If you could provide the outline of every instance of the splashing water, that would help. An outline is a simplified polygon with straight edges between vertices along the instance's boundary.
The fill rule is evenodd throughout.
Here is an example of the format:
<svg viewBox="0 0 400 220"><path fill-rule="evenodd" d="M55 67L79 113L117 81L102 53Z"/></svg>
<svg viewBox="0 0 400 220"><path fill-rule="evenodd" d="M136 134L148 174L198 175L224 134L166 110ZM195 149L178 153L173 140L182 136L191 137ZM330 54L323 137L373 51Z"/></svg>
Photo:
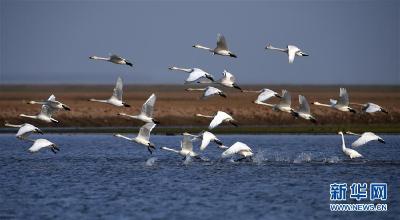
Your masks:
<svg viewBox="0 0 400 220"><path fill-rule="evenodd" d="M338 156L331 156L333 157L325 158L324 158L323 162L326 163L338 163L340 160Z"/></svg>
<svg viewBox="0 0 400 220"><path fill-rule="evenodd" d="M311 160L311 153L306 153L302 152L302 153L298 155L296 159L294 159L293 163L294 163L310 162Z"/></svg>
<svg viewBox="0 0 400 220"><path fill-rule="evenodd" d="M184 165L189 165L192 161L192 157L187 155L185 158L185 160L183 162Z"/></svg>
<svg viewBox="0 0 400 220"><path fill-rule="evenodd" d="M145 163L146 166L150 166L150 167L154 165L157 159L156 157L152 157L148 159Z"/></svg>
<svg viewBox="0 0 400 220"><path fill-rule="evenodd" d="M264 161L268 161L267 160L264 156L264 151L262 151L255 153L255 154L252 159L252 161L259 165L263 163Z"/></svg>
<svg viewBox="0 0 400 220"><path fill-rule="evenodd" d="M286 155L284 155L276 153L275 156L275 161L278 162L290 162L290 158Z"/></svg>

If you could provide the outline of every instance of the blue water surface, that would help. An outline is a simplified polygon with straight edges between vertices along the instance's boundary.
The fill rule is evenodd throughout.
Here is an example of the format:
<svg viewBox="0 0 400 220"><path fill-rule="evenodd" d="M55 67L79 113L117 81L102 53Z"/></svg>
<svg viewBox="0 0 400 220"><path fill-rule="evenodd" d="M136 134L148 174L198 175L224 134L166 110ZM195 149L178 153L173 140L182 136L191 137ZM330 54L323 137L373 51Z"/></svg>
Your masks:
<svg viewBox="0 0 400 220"><path fill-rule="evenodd" d="M224 144L229 146L238 140L247 144L256 152L253 161L220 160L222 150L211 144L202 156L208 158L209 162L188 161L176 154L159 150L151 155L145 148L125 140L114 137L110 134L57 134L33 135L34 138L43 137L57 144L61 150L57 155L48 150L43 150L35 154L30 154L27 150L32 143L16 139L13 134L1 134L0 139L1 146L0 161L0 219L252 219L399 219L400 213L399 193L400 155L400 135L381 135L387 143L372 142L356 149L365 157L361 159L350 160L341 152L341 139L339 135L218 135ZM329 185L335 183L362 183L381 182L388 183L388 201L374 202L388 204L388 212L330 212L329 207L330 202ZM154 135L150 138L158 147L165 146L178 148L182 137ZM345 203L372 203L368 200L356 201L349 198ZM347 146L357 137L346 136ZM195 149L198 150L199 143L195 143Z"/></svg>

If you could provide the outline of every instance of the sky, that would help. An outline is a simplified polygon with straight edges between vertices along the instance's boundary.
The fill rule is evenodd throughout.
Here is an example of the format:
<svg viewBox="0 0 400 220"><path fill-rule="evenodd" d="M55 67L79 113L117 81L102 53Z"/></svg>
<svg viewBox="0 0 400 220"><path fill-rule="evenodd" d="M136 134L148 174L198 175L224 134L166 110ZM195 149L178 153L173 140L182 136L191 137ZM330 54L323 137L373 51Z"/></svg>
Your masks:
<svg viewBox="0 0 400 220"><path fill-rule="evenodd" d="M127 84L182 84L186 78L185 73L168 71L169 66L201 68L219 78L225 68L236 76L238 84L311 84L320 85L329 84L352 85L379 84L400 85L400 1L382 0L316 1L132 1L76 1L68 0L48 1L0 0L0 22L1 26L0 41L0 84L113 84L120 75ZM224 35L230 50L237 55L237 59L214 55L204 50L196 49L191 46L197 43L214 48L218 32ZM289 64L286 54L275 51L267 51L263 48L269 43L277 47L285 47L289 44L296 45L311 56L305 57L296 57L293 64ZM111 53L118 54L133 62L134 67L87 59L90 55L105 56Z"/></svg>

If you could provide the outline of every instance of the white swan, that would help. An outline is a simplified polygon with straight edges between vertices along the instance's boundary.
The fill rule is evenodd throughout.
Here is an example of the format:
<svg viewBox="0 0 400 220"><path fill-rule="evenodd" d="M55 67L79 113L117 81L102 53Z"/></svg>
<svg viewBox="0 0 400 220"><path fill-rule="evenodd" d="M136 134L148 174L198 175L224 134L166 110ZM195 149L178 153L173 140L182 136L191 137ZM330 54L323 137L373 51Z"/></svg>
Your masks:
<svg viewBox="0 0 400 220"><path fill-rule="evenodd" d="M354 135L360 137L355 141L353 142L351 146L354 147L358 147L363 145L371 141L375 141L374 140L378 141L382 143L386 143L385 142L382 138L371 132L365 132L361 134L354 133L349 131L347 131L346 134Z"/></svg>
<svg viewBox="0 0 400 220"><path fill-rule="evenodd" d="M266 88L262 88L264 89L253 91L255 90L243 90L243 92L250 92L259 93L258 97L257 98L255 102L253 103L264 102L269 99L273 97L283 98L282 97L282 96L276 92L272 90Z"/></svg>
<svg viewBox="0 0 400 220"><path fill-rule="evenodd" d="M27 150L32 153L33 153L37 152L42 149L45 148L49 148L52 152L56 154L58 150L59 152L60 150L57 146L57 145L51 142L46 139L39 139L35 140L30 140L33 141L33 145Z"/></svg>
<svg viewBox="0 0 400 220"><path fill-rule="evenodd" d="M40 113L36 115L29 115L21 114L18 116L23 117L35 119L37 119L48 123L52 122L54 123L58 123L58 121L53 118L52 119L52 114L58 109L55 109L47 105L42 105Z"/></svg>
<svg viewBox="0 0 400 220"><path fill-rule="evenodd" d="M152 94L143 105L141 111L139 115L129 115L125 113L118 113L118 115L126 116L132 118L140 120L146 123L148 123L152 122L156 124L160 124L158 123L160 122L153 118L153 112L156 99L156 98L155 94Z"/></svg>
<svg viewBox="0 0 400 220"><path fill-rule="evenodd" d="M132 141L142 145L146 146L151 155L152 153L152 149L156 149L154 144L149 141L151 130L157 125L151 122L149 123L147 123L140 128L138 135L134 138L130 138L126 136L124 136L120 134L115 134L114 136L126 139L130 141Z"/></svg>
<svg viewBox="0 0 400 220"><path fill-rule="evenodd" d="M290 93L286 90L282 90L282 96L281 101L277 104L271 104L265 103L261 101L260 102L258 98L256 101L254 101L255 104L264 105L272 108L272 110L276 111L280 111L289 113L293 114L294 110L291 106L291 97Z"/></svg>
<svg viewBox="0 0 400 220"><path fill-rule="evenodd" d="M201 151L204 151L208 145L209 145L211 141L217 144L219 148L224 149L228 148L222 145L224 144L212 133L208 131L204 131L197 135L190 135L195 137L191 140L195 140L200 139L202 140L200 148Z"/></svg>
<svg viewBox="0 0 400 220"><path fill-rule="evenodd" d="M247 145L241 142L237 142L235 143L225 151L222 153L221 157L224 158L231 157L236 154L240 155L244 158L238 159L240 160L248 157L252 157L253 155L252 149Z"/></svg>
<svg viewBox="0 0 400 220"><path fill-rule="evenodd" d="M210 130L216 127L220 124L224 122L227 122L235 126L236 127L238 126L235 119L233 119L233 117L226 113L222 111L219 111L213 116L204 115L200 114L196 114L196 116L200 117L209 118L213 118L211 122L210 121L209 130Z"/></svg>
<svg viewBox="0 0 400 220"><path fill-rule="evenodd" d="M17 131L16 137L20 139L27 139L27 138L30 134L35 133L43 134L43 133L40 129L35 126L28 123L20 124L21 125L10 124L6 122L4 126L11 127L19 128L18 133Z"/></svg>
<svg viewBox="0 0 400 220"><path fill-rule="evenodd" d="M102 57L94 56L90 56L89 59L98 60L102 60L110 62L116 64L127 65L132 67L133 65L132 63L127 60L126 59L114 54L113 54L108 57Z"/></svg>
<svg viewBox="0 0 400 220"><path fill-rule="evenodd" d="M338 134L340 134L342 138L342 150L344 154L348 156L352 159L354 158L363 157L363 156L353 149L347 148L345 145L344 136L342 131L339 131Z"/></svg>
<svg viewBox="0 0 400 220"><path fill-rule="evenodd" d="M47 100L43 101L30 101L26 103L29 104L36 104L47 105L51 107L51 108L58 109L63 109L69 111L71 110L70 107L65 104L58 101L56 101L56 97L52 94Z"/></svg>
<svg viewBox="0 0 400 220"><path fill-rule="evenodd" d="M218 95L225 98L227 97L225 93L219 89L211 86L209 86L205 88L187 88L186 91L204 91L202 96L201 99L205 99L209 97L214 95Z"/></svg>
<svg viewBox="0 0 400 220"><path fill-rule="evenodd" d="M176 70L185 72L190 74L189 75L188 77L185 81L185 83L192 83L197 81L203 78L211 80L213 83L214 81L214 79L212 75L199 68L182 68L173 66L168 68L170 70Z"/></svg>
<svg viewBox="0 0 400 220"><path fill-rule="evenodd" d="M293 63L295 56L309 56L309 55L303 52L296 46L292 45L288 45L287 48L280 48L274 47L270 44L268 44L265 49L274 50L275 50L287 53L288 55L288 59L289 63Z"/></svg>
<svg viewBox="0 0 400 220"><path fill-rule="evenodd" d="M183 133L183 139L181 142L181 149L179 150L174 149L166 147L161 147L161 149L172 152L177 153L183 156L184 157L190 156L191 157L198 157L199 155L195 152L193 150L193 144L191 138L190 139L191 135L188 133Z"/></svg>
<svg viewBox="0 0 400 220"><path fill-rule="evenodd" d="M298 111L294 111L292 114L296 117L300 117L304 119L308 120L314 123L318 123L317 122L314 116L311 115L310 111L310 107L305 97L301 95L299 95L299 103L300 105Z"/></svg>
<svg viewBox="0 0 400 220"><path fill-rule="evenodd" d="M369 102L364 104L356 103L349 103L352 104L362 106L362 111L368 113L372 113L381 111L382 112L388 114L388 111L380 106L374 103Z"/></svg>
<svg viewBox="0 0 400 220"><path fill-rule="evenodd" d="M223 75L222 78L214 82L208 79L202 80L198 83L214 83L219 84L226 87L239 89L239 90L243 92L242 88L241 88L237 85L235 76L231 73L226 70L224 70L222 74Z"/></svg>
<svg viewBox="0 0 400 220"><path fill-rule="evenodd" d="M123 89L123 85L122 80L119 76L118 78L115 87L113 91L113 95L108 99L106 100L90 99L88 100L91 101L96 102L107 103L118 107L122 107L122 106L126 107L130 107L130 105L125 102L122 101Z"/></svg>
<svg viewBox="0 0 400 220"><path fill-rule="evenodd" d="M215 54L223 56L228 56L232 57L237 58L237 56L231 52L228 48L225 38L222 34L218 34L217 37L217 44L216 48L212 49L198 44L192 46L195 48L197 48L207 50Z"/></svg>
<svg viewBox="0 0 400 220"><path fill-rule="evenodd" d="M338 101L336 100L330 99L330 104L324 104L317 102L313 102L312 104L320 106L323 106L332 108L336 109L340 111L356 113L356 111L352 108L349 105L349 99L347 91L345 88L340 88L339 100Z"/></svg>

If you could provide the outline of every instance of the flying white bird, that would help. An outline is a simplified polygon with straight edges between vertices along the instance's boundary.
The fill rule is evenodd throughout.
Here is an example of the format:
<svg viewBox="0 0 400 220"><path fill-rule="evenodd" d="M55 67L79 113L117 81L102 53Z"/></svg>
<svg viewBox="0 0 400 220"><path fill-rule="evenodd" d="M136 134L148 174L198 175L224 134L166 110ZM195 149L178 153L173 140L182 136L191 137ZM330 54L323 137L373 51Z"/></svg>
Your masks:
<svg viewBox="0 0 400 220"><path fill-rule="evenodd" d="M55 123L58 123L58 121L53 118L52 119L52 115L57 109L51 107L47 105L42 105L40 113L36 115L29 115L21 114L18 116L23 117L29 118L36 119L49 123L51 122Z"/></svg>
<svg viewBox="0 0 400 220"><path fill-rule="evenodd" d="M47 105L51 107L51 108L58 109L63 109L69 111L71 110L69 106L58 101L56 101L56 97L52 94L47 100L43 101L30 101L26 103L29 104L36 104Z"/></svg>
<svg viewBox="0 0 400 220"><path fill-rule="evenodd" d="M138 135L134 138L130 138L126 136L124 136L120 134L115 134L114 136L126 139L130 141L132 141L142 145L146 146L151 155L152 153L152 149L156 149L154 144L149 141L151 130L157 125L151 122L149 123L147 123L140 128Z"/></svg>
<svg viewBox="0 0 400 220"><path fill-rule="evenodd" d="M253 102L255 103L264 102L268 100L273 97L283 98L282 97L282 96L278 94L278 93L272 90L266 88L262 88L264 89L254 91L252 90L243 90L243 92L250 92L259 93L258 97L257 97L256 101Z"/></svg>
<svg viewBox="0 0 400 220"><path fill-rule="evenodd" d="M371 132L365 132L361 134L354 133L349 131L347 131L346 134L354 135L360 137L355 141L353 142L351 146L354 147L358 147L363 145L371 141L375 141L374 140L378 141L382 143L385 143L385 141L380 137Z"/></svg>
<svg viewBox="0 0 400 220"><path fill-rule="evenodd" d="M235 126L236 127L238 126L233 118L233 117L226 113L222 111L219 111L213 116L204 115L200 114L196 114L196 116L200 117L209 118L213 118L208 128L210 130L216 127L220 124L224 122L227 122Z"/></svg>
<svg viewBox="0 0 400 220"><path fill-rule="evenodd" d="M96 102L107 103L118 107L122 107L122 106L126 107L130 107L130 105L125 102L122 101L123 89L123 85L122 80L119 76L118 78L115 87L113 91L113 95L108 99L106 100L90 99L88 100L91 101Z"/></svg>
<svg viewBox="0 0 400 220"><path fill-rule="evenodd" d="M299 103L300 105L298 111L295 111L291 113L296 117L300 117L304 119L309 120L314 123L316 123L317 122L315 118L315 117L312 116L310 112L310 107L305 97L301 95L299 95Z"/></svg>
<svg viewBox="0 0 400 220"><path fill-rule="evenodd" d="M6 122L5 125L5 126L10 127L20 128L15 136L20 139L27 139L27 138L30 134L35 133L43 134L43 132L38 128L33 125L29 124L30 123L19 124L21 125L10 124Z"/></svg>
<svg viewBox="0 0 400 220"><path fill-rule="evenodd" d="M146 123L148 123L152 122L156 124L160 124L158 123L160 122L153 118L153 112L156 99L156 98L155 94L152 94L143 105L141 111L142 112L138 115L129 115L125 113L119 113L118 115L126 116L131 118L138 119Z"/></svg>
<svg viewBox="0 0 400 220"><path fill-rule="evenodd" d="M312 104L320 106L323 106L332 108L336 109L340 111L356 113L356 111L352 108L349 105L349 97L346 89L344 88L340 88L339 100L338 101L336 100L330 99L330 104L324 104L317 102L313 102Z"/></svg>
<svg viewBox="0 0 400 220"><path fill-rule="evenodd" d="M252 149L247 145L241 142L237 142L235 143L225 151L221 154L222 158L225 158L235 156L233 155L237 154L242 156L242 158L238 160L240 160L244 159L248 157L252 157L253 155Z"/></svg>
<svg viewBox="0 0 400 220"><path fill-rule="evenodd" d="M363 157L363 156L353 149L347 148L345 144L343 132L341 131L339 131L338 134L340 134L342 138L342 150L344 154L348 156L352 159L354 158Z"/></svg>
<svg viewBox="0 0 400 220"><path fill-rule="evenodd" d="M202 140L200 148L201 152L202 150L203 152L210 143L211 142L213 142L217 144L219 148L225 149L228 147L223 146L223 143L212 133L208 131L204 131L197 135L190 135L195 137L191 140L195 140L200 139Z"/></svg>
<svg viewBox="0 0 400 220"><path fill-rule="evenodd" d="M184 157L190 156L191 157L198 157L199 155L195 152L193 150L193 144L191 139L191 135L188 133L183 133L183 139L181 142L181 149L179 150L174 149L166 147L161 147L161 149L168 151L169 151L180 154L181 155Z"/></svg>
<svg viewBox="0 0 400 220"><path fill-rule="evenodd" d="M127 60L126 59L114 54L113 54L108 57L102 57L94 56L90 56L89 59L98 60L102 60L110 62L116 64L127 65L132 67L133 65L132 63Z"/></svg>
<svg viewBox="0 0 400 220"><path fill-rule="evenodd" d="M198 44L192 46L195 48L203 49L218 55L224 56L228 56L232 57L237 58L237 56L231 52L228 48L225 38L222 34L218 34L217 37L217 44L216 48L212 49Z"/></svg>
<svg viewBox="0 0 400 220"><path fill-rule="evenodd" d="M52 152L56 154L58 150L59 152L60 150L57 146L57 145L45 139L38 139L36 140L30 140L33 141L33 145L27 150L32 153L33 153L37 152L42 149L45 148L49 148Z"/></svg>
<svg viewBox="0 0 400 220"><path fill-rule="evenodd" d="M227 97L225 93L219 89L211 86L209 86L205 88L187 88L186 91L204 91L202 96L201 99L206 99L206 98L211 96L218 95L225 98Z"/></svg>
<svg viewBox="0 0 400 220"><path fill-rule="evenodd" d="M362 111L368 113L373 113L381 111L382 112L388 114L388 111L380 106L374 103L371 103L369 102L364 104L356 103L349 103L352 104L362 106Z"/></svg>
<svg viewBox="0 0 400 220"><path fill-rule="evenodd" d="M274 47L270 44L268 44L265 49L274 50L275 50L287 53L288 55L288 57L289 63L293 63L295 56L309 56L309 55L303 52L296 46L292 45L288 45L287 48L280 48Z"/></svg>
<svg viewBox="0 0 400 220"><path fill-rule="evenodd" d="M277 104L269 104L258 100L262 100L259 95L259 97L254 103L271 107L273 111L280 111L289 113L293 114L294 110L291 106L291 97L290 93L286 90L282 90L282 97L279 103Z"/></svg>
<svg viewBox="0 0 400 220"><path fill-rule="evenodd" d="M187 79L185 81L186 84L196 82L202 79L207 79L212 81L213 83L214 79L213 76L210 74L199 68L188 68L172 67L167 68L170 70L175 70L182 71L188 73L189 73L189 75Z"/></svg>
<svg viewBox="0 0 400 220"><path fill-rule="evenodd" d="M214 82L208 79L200 80L199 83L208 84L208 83L212 83L219 84L226 87L239 89L239 90L243 92L243 90L237 85L235 76L231 73L224 69L222 78Z"/></svg>

